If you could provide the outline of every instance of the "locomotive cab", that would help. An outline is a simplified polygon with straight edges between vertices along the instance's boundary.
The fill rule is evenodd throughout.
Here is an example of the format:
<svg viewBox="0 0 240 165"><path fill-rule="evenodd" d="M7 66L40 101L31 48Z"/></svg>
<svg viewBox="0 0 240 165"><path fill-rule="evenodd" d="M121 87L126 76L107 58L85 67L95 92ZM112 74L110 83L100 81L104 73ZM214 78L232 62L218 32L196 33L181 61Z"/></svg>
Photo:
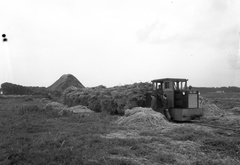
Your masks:
<svg viewBox="0 0 240 165"><path fill-rule="evenodd" d="M155 94L160 97L164 95L167 95L169 110L171 116L173 120L178 121L187 121L196 119L200 119L203 113L203 111L199 106L199 91L192 90L190 86L188 89L187 83L188 79L170 78L163 78L165 79L160 79L152 80L153 95L154 94ZM161 99L157 98L157 108L161 110Z"/></svg>

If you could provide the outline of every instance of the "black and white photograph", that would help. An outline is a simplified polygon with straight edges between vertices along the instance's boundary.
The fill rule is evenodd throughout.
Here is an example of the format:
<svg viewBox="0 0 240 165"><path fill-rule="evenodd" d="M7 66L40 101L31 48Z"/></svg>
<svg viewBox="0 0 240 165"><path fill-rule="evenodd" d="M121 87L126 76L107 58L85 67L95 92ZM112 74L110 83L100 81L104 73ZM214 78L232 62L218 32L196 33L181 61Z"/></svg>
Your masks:
<svg viewBox="0 0 240 165"><path fill-rule="evenodd" d="M0 32L1 36L0 53L0 164L5 165L240 165L240 159L240 0L234 0L0 0Z"/></svg>

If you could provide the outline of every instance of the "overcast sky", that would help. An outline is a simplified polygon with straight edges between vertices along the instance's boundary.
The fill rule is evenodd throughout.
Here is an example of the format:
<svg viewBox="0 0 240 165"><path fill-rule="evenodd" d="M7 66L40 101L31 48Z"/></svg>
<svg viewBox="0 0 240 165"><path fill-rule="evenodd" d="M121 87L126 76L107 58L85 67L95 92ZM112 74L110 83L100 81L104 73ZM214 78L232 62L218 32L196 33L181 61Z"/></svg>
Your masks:
<svg viewBox="0 0 240 165"><path fill-rule="evenodd" d="M189 79L189 85L205 87L240 86L240 47L239 41L240 25L240 0L234 0L109 0L0 0L0 32L7 35L8 41L0 44L0 84L6 81L26 86L43 86L48 87L64 74L73 74L84 86L89 87L104 85L108 87L119 85L130 84L137 82L149 82L153 79L171 77Z"/></svg>

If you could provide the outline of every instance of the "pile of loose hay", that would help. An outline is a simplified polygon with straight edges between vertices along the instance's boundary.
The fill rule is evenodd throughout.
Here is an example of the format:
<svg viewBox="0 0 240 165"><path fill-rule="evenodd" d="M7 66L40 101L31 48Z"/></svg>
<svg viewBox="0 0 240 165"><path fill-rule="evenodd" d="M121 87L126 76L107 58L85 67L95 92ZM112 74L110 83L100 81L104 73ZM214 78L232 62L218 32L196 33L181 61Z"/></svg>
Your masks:
<svg viewBox="0 0 240 165"><path fill-rule="evenodd" d="M150 108L134 107L136 108L126 110L125 112L125 116L119 118L116 122L116 124L120 126L139 127L166 127L171 125L162 114L154 111Z"/></svg>
<svg viewBox="0 0 240 165"><path fill-rule="evenodd" d="M210 102L209 100L201 96L199 96L199 103L200 107L204 107L202 106Z"/></svg>
<svg viewBox="0 0 240 165"><path fill-rule="evenodd" d="M136 83L131 85L117 86L109 88L103 87L105 86L100 86L91 88L87 88L75 89L77 88L66 89L63 93L63 103L68 106L84 105L96 112L107 112L111 114L124 114L124 110L129 109L136 107L138 107L140 101L143 105L143 103L145 99L145 95L152 87L150 83Z"/></svg>
<svg viewBox="0 0 240 165"><path fill-rule="evenodd" d="M45 107L47 111L48 110L56 110L60 111L67 108L66 106L58 102L51 102L47 103Z"/></svg>
<svg viewBox="0 0 240 165"><path fill-rule="evenodd" d="M206 117L219 116L223 116L225 115L225 111L216 106L216 104L212 103L212 102L205 98L201 97L200 100L200 107L203 108L203 116Z"/></svg>
<svg viewBox="0 0 240 165"><path fill-rule="evenodd" d="M204 116L220 116L225 115L225 114L224 110L221 109L214 104L212 103L208 103L204 105L203 106L203 112Z"/></svg>
<svg viewBox="0 0 240 165"><path fill-rule="evenodd" d="M136 139L139 138L143 138L143 136L140 136L137 131L129 130L131 131L123 130L119 130L117 131L111 132L105 135L100 135L100 137L110 139L117 139L115 138L119 139L123 139L134 138Z"/></svg>
<svg viewBox="0 0 240 165"><path fill-rule="evenodd" d="M240 119L238 115L235 115L240 113L240 107L235 107L231 109L227 110L222 109L216 106L217 105L213 103L207 99L202 97L201 100L200 104L203 109L203 115L205 118L214 119L214 122L221 124L219 125L234 126L239 127L240 125Z"/></svg>
<svg viewBox="0 0 240 165"><path fill-rule="evenodd" d="M77 113L91 113L95 112L89 109L85 106L80 105L71 107L68 108L68 107L60 103L56 102L49 102L51 103L47 103L45 107L46 107L46 110L53 111L57 112L60 116L61 115L67 112L68 114L68 112Z"/></svg>
<svg viewBox="0 0 240 165"><path fill-rule="evenodd" d="M50 86L48 88L49 91L55 91L62 92L67 88L70 86L73 86L79 88L84 88L84 87L81 83L77 78L70 74L65 74L63 75L55 82Z"/></svg>
<svg viewBox="0 0 240 165"><path fill-rule="evenodd" d="M72 107L65 109L74 113L91 113L95 112L91 110L86 107L86 106L79 105L77 106Z"/></svg>
<svg viewBox="0 0 240 165"><path fill-rule="evenodd" d="M63 93L66 89L70 87L73 88L73 87L78 88L85 88L82 84L77 78L70 74L65 74L61 76L57 81L47 88L48 93L48 97L49 97L55 100L60 101L61 97L62 97Z"/></svg>
<svg viewBox="0 0 240 165"><path fill-rule="evenodd" d="M238 127L239 129L240 123L240 117L235 115L228 115L230 116L226 116L223 118L219 118L220 124L222 124L226 125L230 127Z"/></svg>

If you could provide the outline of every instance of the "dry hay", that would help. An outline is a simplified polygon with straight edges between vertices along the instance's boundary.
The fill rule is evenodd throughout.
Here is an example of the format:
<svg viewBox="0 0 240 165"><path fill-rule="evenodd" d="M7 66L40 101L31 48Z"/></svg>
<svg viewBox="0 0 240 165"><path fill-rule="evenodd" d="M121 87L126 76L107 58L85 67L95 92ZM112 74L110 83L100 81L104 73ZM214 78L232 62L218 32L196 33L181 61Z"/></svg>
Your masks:
<svg viewBox="0 0 240 165"><path fill-rule="evenodd" d="M74 86L70 86L63 91L63 95L66 95L74 91L75 90L79 89L78 88Z"/></svg>
<svg viewBox="0 0 240 165"><path fill-rule="evenodd" d="M206 116L221 116L225 115L225 114L224 110L221 109L214 104L212 103L207 103L209 104L205 104L203 107L203 115Z"/></svg>
<svg viewBox="0 0 240 165"><path fill-rule="evenodd" d="M66 75L62 75L57 81L47 88L48 92L48 96L55 100L61 101L60 100L62 96L64 91L68 88L72 86L73 88L73 86L77 88L84 88L84 87L81 83L77 78L70 74L64 74Z"/></svg>
<svg viewBox="0 0 240 165"><path fill-rule="evenodd" d="M223 124L227 126L234 127L240 127L240 117L235 115L227 115L229 116L225 116L221 118L219 118L218 122L221 124Z"/></svg>
<svg viewBox="0 0 240 165"><path fill-rule="evenodd" d="M63 75L54 83L50 86L48 88L49 91L57 91L62 92L67 88L70 86L74 86L78 88L84 88L84 87L81 83L77 78L70 74L65 74Z"/></svg>
<svg viewBox="0 0 240 165"><path fill-rule="evenodd" d="M199 96L199 106L202 107L206 104L210 102L209 100L201 96Z"/></svg>
<svg viewBox="0 0 240 165"><path fill-rule="evenodd" d="M133 138L138 139L136 138L141 138L143 137L139 135L138 132L131 130L132 131L121 130L117 130L119 131L109 133L105 135L101 135L102 138L113 139L117 139L115 138L120 139L124 139Z"/></svg>
<svg viewBox="0 0 240 165"><path fill-rule="evenodd" d="M66 106L58 102L49 102L51 103L47 103L45 107L47 109L45 110L50 110L55 111L60 115L62 115L67 112L78 113L92 113L93 111L89 109L85 106L80 105L72 107L69 107L69 108Z"/></svg>
<svg viewBox="0 0 240 165"><path fill-rule="evenodd" d="M214 117L216 121L214 122L219 122L219 124L223 124L229 126L233 126L239 127L240 125L240 118L239 116L234 114L235 113L240 113L240 107L235 107L226 111L223 109L221 109L214 104L212 103L208 100L204 98L204 100L202 104L204 118L214 119Z"/></svg>
<svg viewBox="0 0 240 165"><path fill-rule="evenodd" d="M168 122L162 114L154 111L150 108L134 107L136 108L126 110L125 112L125 116L119 118L116 122L116 124L120 126L139 127L166 127L171 125L172 124Z"/></svg>
<svg viewBox="0 0 240 165"><path fill-rule="evenodd" d="M96 87L90 88L72 89L74 88L68 89L66 89L63 93L63 103L68 106L84 105L93 110L97 112L107 112L110 114L124 114L124 110L129 109L136 107L138 107L138 103L141 101L145 100L145 93L151 89L151 84L149 83L134 83L136 84L129 85L110 87L112 88L107 88L101 85Z"/></svg>
<svg viewBox="0 0 240 165"><path fill-rule="evenodd" d="M66 110L71 111L74 113L91 113L95 112L91 110L86 107L86 106L79 105L77 106L71 107L66 109Z"/></svg>
<svg viewBox="0 0 240 165"><path fill-rule="evenodd" d="M184 141L172 140L170 141L169 141L174 147L178 153L188 154L197 153L199 150L200 144L196 142L188 140Z"/></svg>
<svg viewBox="0 0 240 165"><path fill-rule="evenodd" d="M48 103L47 103L45 107L47 111L48 110L56 110L60 111L67 108L66 107L66 106L58 102L50 102Z"/></svg>
<svg viewBox="0 0 240 165"><path fill-rule="evenodd" d="M235 113L240 114L240 107L235 107L231 109L228 110L231 112Z"/></svg>
<svg viewBox="0 0 240 165"><path fill-rule="evenodd" d="M201 97L200 100L200 107L203 108L203 116L206 117L220 116L224 116L225 115L225 111L216 106L216 104L212 103L212 102L205 98Z"/></svg>

